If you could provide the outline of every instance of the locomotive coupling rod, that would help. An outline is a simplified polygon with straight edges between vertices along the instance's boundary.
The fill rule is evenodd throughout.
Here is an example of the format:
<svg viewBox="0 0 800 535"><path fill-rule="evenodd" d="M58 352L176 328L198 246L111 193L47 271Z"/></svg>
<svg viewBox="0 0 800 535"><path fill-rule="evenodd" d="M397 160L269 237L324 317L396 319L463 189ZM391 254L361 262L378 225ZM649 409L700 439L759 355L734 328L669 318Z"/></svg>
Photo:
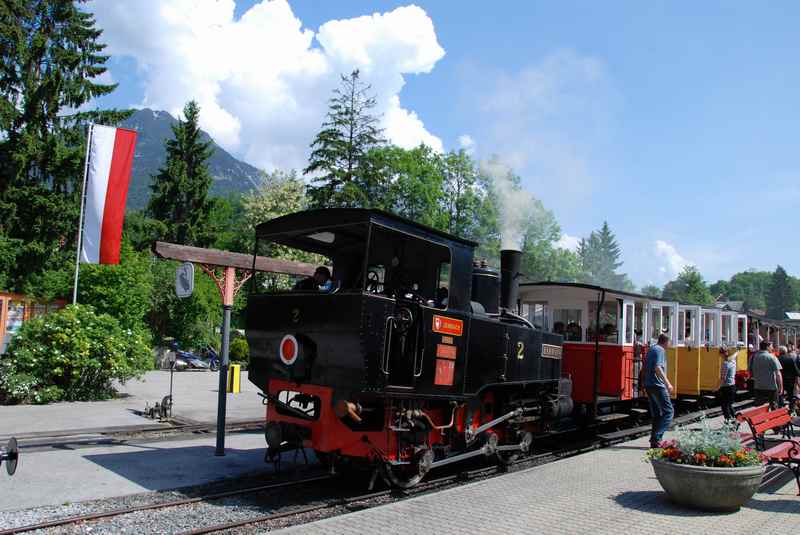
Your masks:
<svg viewBox="0 0 800 535"><path fill-rule="evenodd" d="M434 462L430 465L430 469L457 462L470 458L480 456L486 456L488 452L487 444L476 450L445 458Z"/></svg>
<svg viewBox="0 0 800 535"><path fill-rule="evenodd" d="M513 411L488 422L480 426L473 431L468 428L466 432L467 440L472 440L476 436L498 424L503 422L511 418L522 415L524 411L521 407Z"/></svg>

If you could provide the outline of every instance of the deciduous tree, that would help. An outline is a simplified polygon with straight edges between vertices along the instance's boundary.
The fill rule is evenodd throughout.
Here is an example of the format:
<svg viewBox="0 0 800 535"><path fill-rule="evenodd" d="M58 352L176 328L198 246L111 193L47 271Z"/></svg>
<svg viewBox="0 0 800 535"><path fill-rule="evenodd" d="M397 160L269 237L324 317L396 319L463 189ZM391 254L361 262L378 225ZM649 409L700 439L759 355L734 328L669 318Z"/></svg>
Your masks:
<svg viewBox="0 0 800 535"><path fill-rule="evenodd" d="M699 270L694 266L685 266L676 279L667 283L662 292L662 296L665 300L708 305L713 304L713 298Z"/></svg>

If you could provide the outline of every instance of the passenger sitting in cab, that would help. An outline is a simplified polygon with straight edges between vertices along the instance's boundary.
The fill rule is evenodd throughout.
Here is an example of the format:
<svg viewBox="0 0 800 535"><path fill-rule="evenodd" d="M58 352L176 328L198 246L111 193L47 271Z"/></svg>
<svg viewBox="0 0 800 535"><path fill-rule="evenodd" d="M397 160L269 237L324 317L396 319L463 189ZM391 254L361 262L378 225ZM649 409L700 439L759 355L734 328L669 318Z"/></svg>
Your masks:
<svg viewBox="0 0 800 535"><path fill-rule="evenodd" d="M443 287L439 287L436 293L436 298L434 304L437 308L443 308L441 309L447 308L449 296L449 292L447 288Z"/></svg>
<svg viewBox="0 0 800 535"><path fill-rule="evenodd" d="M293 290L298 291L312 291L317 290L324 293L328 293L332 291L333 287L333 283L330 271L326 266L320 266L315 271L314 275L301 280L296 283Z"/></svg>

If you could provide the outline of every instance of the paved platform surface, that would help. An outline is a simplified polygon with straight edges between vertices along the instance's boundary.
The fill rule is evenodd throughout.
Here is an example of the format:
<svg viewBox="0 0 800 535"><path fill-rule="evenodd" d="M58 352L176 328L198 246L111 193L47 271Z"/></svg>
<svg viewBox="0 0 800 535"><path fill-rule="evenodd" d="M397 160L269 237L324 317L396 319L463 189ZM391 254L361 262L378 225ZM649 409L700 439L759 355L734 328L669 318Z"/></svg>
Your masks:
<svg viewBox="0 0 800 535"><path fill-rule="evenodd" d="M152 424L158 423L135 414L144 409L146 402L153 403L169 393L169 371L152 371L146 373L142 380L132 381L118 387L120 397L112 400L95 402L68 402L45 405L28 405L0 406L0 437L24 433ZM173 416L200 422L216 422L218 372L179 372L174 374L173 395L174 403ZM258 389L247 380L247 373L242 371L241 394L227 394L227 421L258 419L264 417L265 410L257 393Z"/></svg>
<svg viewBox="0 0 800 535"><path fill-rule="evenodd" d="M215 457L215 439L213 435L201 439L155 442L138 445L121 445L71 449L24 452L17 473L9 478L4 469L0 471L0 512L32 507L70 503L201 484L245 474L271 471L271 466L263 462L265 444L262 433L230 434L226 440L226 456Z"/></svg>
<svg viewBox="0 0 800 535"><path fill-rule="evenodd" d="M557 533L572 534L712 534L795 533L800 527L800 503L794 478L780 477L775 488L758 493L740 512L719 514L698 512L671 504L661 489L649 464L642 461L648 439L641 439L550 464L449 490L287 529L280 533L311 535L351 535L367 533L394 534L468 534L480 533L503 534Z"/></svg>

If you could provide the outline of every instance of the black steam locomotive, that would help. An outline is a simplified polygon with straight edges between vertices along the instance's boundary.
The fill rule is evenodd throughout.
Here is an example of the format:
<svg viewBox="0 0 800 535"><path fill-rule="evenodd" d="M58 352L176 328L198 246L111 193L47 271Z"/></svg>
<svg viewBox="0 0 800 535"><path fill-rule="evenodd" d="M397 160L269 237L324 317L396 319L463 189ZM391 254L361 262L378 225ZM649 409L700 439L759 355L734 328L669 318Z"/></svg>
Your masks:
<svg viewBox="0 0 800 535"><path fill-rule="evenodd" d="M535 434L545 432L553 421L571 412L570 380L561 378L561 336L538 330L516 313L520 252L501 251L501 274L474 264L474 243L382 211L359 209L328 209L292 213L257 226L257 251L270 247L287 247L322 256L332 268L333 287L321 292L315 285L266 291L263 283L256 284L248 299L247 334L251 355L249 378L266 396L268 457L293 449L311 447L331 467L360 464L375 468L392 485L406 487L416 484L432 468L476 456L489 456L503 463L528 451Z"/></svg>

